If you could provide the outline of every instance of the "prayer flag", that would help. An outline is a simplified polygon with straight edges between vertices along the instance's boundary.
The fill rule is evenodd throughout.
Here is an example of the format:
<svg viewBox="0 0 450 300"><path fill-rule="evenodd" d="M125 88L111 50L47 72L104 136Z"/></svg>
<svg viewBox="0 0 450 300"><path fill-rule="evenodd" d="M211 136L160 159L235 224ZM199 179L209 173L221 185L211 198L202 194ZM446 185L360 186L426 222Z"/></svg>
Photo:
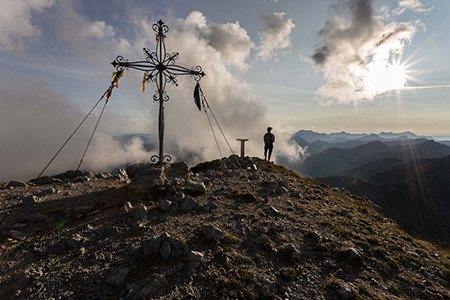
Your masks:
<svg viewBox="0 0 450 300"><path fill-rule="evenodd" d="M144 94L145 90L146 76L146 74L144 73L142 85L142 91Z"/></svg>

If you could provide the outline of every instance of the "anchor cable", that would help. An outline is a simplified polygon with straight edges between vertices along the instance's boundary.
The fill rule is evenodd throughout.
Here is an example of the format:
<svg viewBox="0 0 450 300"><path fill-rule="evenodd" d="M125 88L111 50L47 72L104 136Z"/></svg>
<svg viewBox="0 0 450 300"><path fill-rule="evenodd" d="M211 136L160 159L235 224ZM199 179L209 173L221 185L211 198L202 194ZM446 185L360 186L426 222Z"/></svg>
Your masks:
<svg viewBox="0 0 450 300"><path fill-rule="evenodd" d="M206 109L204 101L202 102L204 109L204 111L206 115L213 135L219 152L221 158L223 157L218 141L213 127L209 116Z"/></svg>
<svg viewBox="0 0 450 300"><path fill-rule="evenodd" d="M78 165L77 170L77 171L79 170L82 163L90 145L95 133L102 116L104 112L106 106L108 102L108 100L107 98L100 114L93 131L91 135L85 150L81 159Z"/></svg>
<svg viewBox="0 0 450 300"><path fill-rule="evenodd" d="M235 154L228 141L222 129L209 104L200 86L199 89L199 90L201 94L201 98L204 109L210 123L210 125L214 135L215 137L214 131L211 124L210 119L207 113L206 108L208 108L216 123L220 131L230 150L233 155ZM216 142L218 146L217 139L216 141ZM205 105L206 103L206 107L205 109ZM220 149L219 152L221 152ZM222 154L221 157L223 157Z"/></svg>
<svg viewBox="0 0 450 300"><path fill-rule="evenodd" d="M109 89L108 89L100 98L97 102L84 118L81 122L72 133L69 137L60 148L49 162L41 172L38 176L37 179L39 179L53 161L66 145L81 126L91 114L92 112L103 99L107 93Z"/></svg>

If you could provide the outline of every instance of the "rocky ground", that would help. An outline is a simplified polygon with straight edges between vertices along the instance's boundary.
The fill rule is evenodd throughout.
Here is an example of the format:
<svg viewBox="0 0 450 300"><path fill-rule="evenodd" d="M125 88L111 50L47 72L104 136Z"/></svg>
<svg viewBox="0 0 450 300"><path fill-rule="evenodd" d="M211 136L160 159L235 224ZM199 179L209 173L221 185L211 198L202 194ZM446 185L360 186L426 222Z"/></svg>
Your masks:
<svg viewBox="0 0 450 300"><path fill-rule="evenodd" d="M14 181L0 184L0 299L450 299L450 252L409 236L369 201L339 189L332 188L280 166L254 158L231 157L204 163L190 169L183 163L166 164L163 168L148 164L134 165L116 175L69 171L65 173L28 182Z"/></svg>

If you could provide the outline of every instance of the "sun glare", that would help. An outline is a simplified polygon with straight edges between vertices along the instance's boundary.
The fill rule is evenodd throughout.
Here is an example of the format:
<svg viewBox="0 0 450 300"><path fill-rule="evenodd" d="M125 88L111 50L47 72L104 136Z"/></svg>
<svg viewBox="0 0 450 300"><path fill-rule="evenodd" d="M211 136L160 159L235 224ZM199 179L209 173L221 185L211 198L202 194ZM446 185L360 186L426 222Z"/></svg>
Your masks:
<svg viewBox="0 0 450 300"><path fill-rule="evenodd" d="M408 78L407 73L406 66L398 62L391 63L385 64L387 63L383 61L373 63L369 67L367 76L366 87L368 92L374 95L381 94L390 91L403 89L404 88Z"/></svg>

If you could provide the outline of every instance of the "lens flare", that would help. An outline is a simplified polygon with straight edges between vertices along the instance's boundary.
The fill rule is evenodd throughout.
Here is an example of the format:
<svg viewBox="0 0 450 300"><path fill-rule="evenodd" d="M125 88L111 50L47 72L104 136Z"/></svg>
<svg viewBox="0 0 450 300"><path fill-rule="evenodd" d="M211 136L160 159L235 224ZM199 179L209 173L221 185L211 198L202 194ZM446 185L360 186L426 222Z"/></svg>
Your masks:
<svg viewBox="0 0 450 300"><path fill-rule="evenodd" d="M404 88L408 79L406 65L402 64L398 62L391 63L387 63L383 61L375 62L369 65L368 69L366 85L367 91L371 94L376 95L385 93L391 91L396 90L400 90Z"/></svg>

